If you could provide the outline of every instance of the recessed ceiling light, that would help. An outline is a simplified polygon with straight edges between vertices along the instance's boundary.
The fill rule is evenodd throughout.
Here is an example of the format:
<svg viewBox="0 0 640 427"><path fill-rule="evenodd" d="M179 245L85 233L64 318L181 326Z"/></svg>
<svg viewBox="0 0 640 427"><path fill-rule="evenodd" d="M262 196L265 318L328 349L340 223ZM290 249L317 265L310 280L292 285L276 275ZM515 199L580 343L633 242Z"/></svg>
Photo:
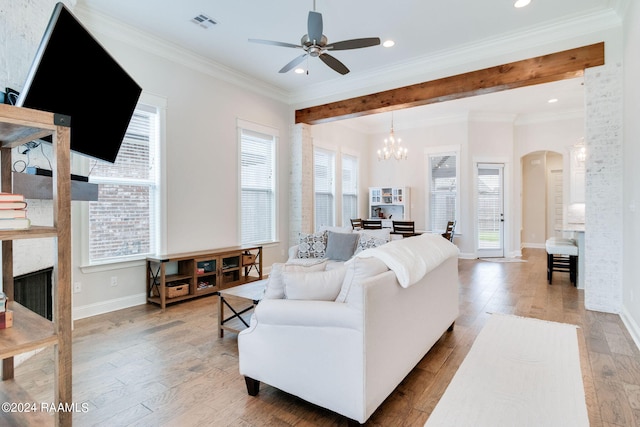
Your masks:
<svg viewBox="0 0 640 427"><path fill-rule="evenodd" d="M297 68L293 71L298 74L302 74L306 72L305 71L303 68Z"/></svg>
<svg viewBox="0 0 640 427"><path fill-rule="evenodd" d="M554 103L558 102L558 99L556 98L552 98L548 100L548 103Z"/></svg>
<svg viewBox="0 0 640 427"><path fill-rule="evenodd" d="M516 0L513 7L520 8L524 7L530 4L531 0Z"/></svg>
<svg viewBox="0 0 640 427"><path fill-rule="evenodd" d="M392 40L387 40L383 42L383 46L389 48L387 47L391 47L395 45L395 42Z"/></svg>

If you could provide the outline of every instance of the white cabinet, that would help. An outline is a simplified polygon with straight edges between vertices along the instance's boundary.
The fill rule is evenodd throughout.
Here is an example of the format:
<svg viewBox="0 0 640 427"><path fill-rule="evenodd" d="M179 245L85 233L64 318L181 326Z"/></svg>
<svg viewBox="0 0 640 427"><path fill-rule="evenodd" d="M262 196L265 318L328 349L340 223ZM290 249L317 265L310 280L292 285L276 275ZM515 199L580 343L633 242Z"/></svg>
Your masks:
<svg viewBox="0 0 640 427"><path fill-rule="evenodd" d="M373 187L369 189L369 218L376 219L383 219L383 226L387 227L391 227L391 222L393 219L400 220L410 220L410 192L408 187Z"/></svg>

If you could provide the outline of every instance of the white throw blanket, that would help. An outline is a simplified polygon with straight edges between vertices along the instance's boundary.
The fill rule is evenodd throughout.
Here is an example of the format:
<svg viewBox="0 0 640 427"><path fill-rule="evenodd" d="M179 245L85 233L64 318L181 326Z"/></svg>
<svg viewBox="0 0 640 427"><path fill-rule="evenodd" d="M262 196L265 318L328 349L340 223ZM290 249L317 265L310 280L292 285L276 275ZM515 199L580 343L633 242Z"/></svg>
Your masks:
<svg viewBox="0 0 640 427"><path fill-rule="evenodd" d="M455 245L438 234L424 234L417 236L395 240L383 245L363 251L355 256L362 258L376 257L385 263L390 270L394 271L400 284L405 288L414 284L448 258L458 256L459 250Z"/></svg>

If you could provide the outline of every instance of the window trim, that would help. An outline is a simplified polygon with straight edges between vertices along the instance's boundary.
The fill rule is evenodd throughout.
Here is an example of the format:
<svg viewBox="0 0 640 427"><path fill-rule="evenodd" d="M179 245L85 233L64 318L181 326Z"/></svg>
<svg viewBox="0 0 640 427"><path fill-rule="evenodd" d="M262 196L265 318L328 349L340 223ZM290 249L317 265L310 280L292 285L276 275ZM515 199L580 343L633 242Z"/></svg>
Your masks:
<svg viewBox="0 0 640 427"><path fill-rule="evenodd" d="M356 209L355 218L360 218L360 206L361 202L360 193L360 156L354 152L344 149L340 151L340 188L341 210L340 208L341 222L343 227L351 226L350 219L352 218L344 218L344 191L343 193L344 183L342 171L343 171L344 155L355 159L356 166L355 170L356 176L355 194L356 198Z"/></svg>
<svg viewBox="0 0 640 427"><path fill-rule="evenodd" d="M338 179L337 174L337 166L338 150L320 145L314 145L313 148L313 220L314 230L319 230L320 225L316 223L316 190L315 181L316 165L315 158L316 150L331 155L333 158L333 163L332 188L331 194L333 198L333 210L332 215L333 223L329 225L323 225L329 227L333 227L336 225L337 213L337 183Z"/></svg>
<svg viewBox="0 0 640 427"><path fill-rule="evenodd" d="M430 161L431 157L447 155L456 155L456 187L455 208L456 234L458 234L461 228L460 217L460 202L462 190L461 171L461 145L453 144L455 145L449 145L426 147L424 150L424 157L426 174L425 191L425 223L428 229L435 231L431 219L432 174L431 173Z"/></svg>
<svg viewBox="0 0 640 427"><path fill-rule="evenodd" d="M279 236L280 230L278 218L279 218L279 194L280 190L279 169L279 163L278 159L279 151L280 133L278 128L249 121L244 119L236 118L237 155L237 241L240 245L242 241L242 163L242 129L260 133L270 135L274 138L273 163L274 163L273 180L274 209L273 232L273 240L261 242L251 242L251 244L258 244L264 246L277 244L281 241Z"/></svg>
<svg viewBox="0 0 640 427"><path fill-rule="evenodd" d="M157 151L159 156L158 169L158 198L155 228L157 253L166 252L167 233L166 202L166 174L161 172L166 171L166 120L167 98L143 92L140 97L138 103L157 109L158 119L158 144ZM89 240L90 236L89 229L90 224L89 215L89 204L85 202L72 203L72 219L75 215L80 220L81 236L80 242L81 256L80 268L83 273L90 273L144 265L145 255L137 255L95 262L91 262L89 255ZM82 173L89 174L91 160L85 157L72 155L74 165L78 164Z"/></svg>

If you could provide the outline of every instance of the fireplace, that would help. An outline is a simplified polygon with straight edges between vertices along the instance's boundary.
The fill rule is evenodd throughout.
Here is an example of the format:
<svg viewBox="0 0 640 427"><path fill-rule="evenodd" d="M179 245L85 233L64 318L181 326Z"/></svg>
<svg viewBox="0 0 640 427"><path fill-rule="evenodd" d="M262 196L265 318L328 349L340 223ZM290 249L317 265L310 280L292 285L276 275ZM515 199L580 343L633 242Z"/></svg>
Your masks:
<svg viewBox="0 0 640 427"><path fill-rule="evenodd" d="M14 277L14 300L27 308L47 319L52 321L52 277L53 267L51 267Z"/></svg>

